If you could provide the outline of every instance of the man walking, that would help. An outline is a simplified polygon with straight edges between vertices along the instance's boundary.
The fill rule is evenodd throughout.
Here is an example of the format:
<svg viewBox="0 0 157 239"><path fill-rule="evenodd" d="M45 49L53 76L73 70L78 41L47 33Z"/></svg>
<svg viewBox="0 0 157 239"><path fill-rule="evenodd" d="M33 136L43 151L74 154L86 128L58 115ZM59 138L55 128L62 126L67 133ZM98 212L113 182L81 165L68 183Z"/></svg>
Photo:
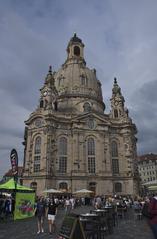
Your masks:
<svg viewBox="0 0 157 239"><path fill-rule="evenodd" d="M38 201L37 202L36 209L35 207L35 212L37 216L37 221L38 229L37 234L42 233L44 232L43 225L45 213L45 203L43 197L40 197Z"/></svg>

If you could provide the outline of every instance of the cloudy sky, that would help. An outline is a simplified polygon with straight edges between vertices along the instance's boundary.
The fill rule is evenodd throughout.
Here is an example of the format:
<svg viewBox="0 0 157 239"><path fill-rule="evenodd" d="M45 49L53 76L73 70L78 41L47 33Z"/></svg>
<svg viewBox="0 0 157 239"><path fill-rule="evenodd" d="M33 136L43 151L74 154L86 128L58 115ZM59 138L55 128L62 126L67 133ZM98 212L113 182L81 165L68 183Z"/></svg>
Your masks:
<svg viewBox="0 0 157 239"><path fill-rule="evenodd" d="M113 78L117 77L122 93L125 98L125 103L129 110L131 116L138 129L138 142L137 146L138 154L150 153L157 153L157 62L156 58L157 54L157 0L151 0L62 0L1 0L0 3L0 177L10 166L10 152L12 148L16 148L18 152L20 164L22 164L23 158L23 147L24 121L28 118L30 113L35 110L39 99L39 90L43 84L50 64L56 72L66 57L66 49L68 42L75 31L85 44L85 59L89 68L96 68L98 77L102 83L104 100L107 106L106 113L109 113L110 102L109 100L112 92Z"/></svg>

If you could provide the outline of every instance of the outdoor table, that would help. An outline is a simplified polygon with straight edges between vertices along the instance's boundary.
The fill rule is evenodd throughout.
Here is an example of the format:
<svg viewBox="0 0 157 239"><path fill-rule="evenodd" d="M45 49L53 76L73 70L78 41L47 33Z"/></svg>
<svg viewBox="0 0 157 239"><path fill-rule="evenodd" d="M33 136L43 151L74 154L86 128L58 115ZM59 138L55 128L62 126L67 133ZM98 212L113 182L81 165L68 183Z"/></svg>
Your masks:
<svg viewBox="0 0 157 239"><path fill-rule="evenodd" d="M99 216L95 213L88 213L84 214L80 214L81 219L82 217L87 218L91 218L89 219L96 217L97 217Z"/></svg>
<svg viewBox="0 0 157 239"><path fill-rule="evenodd" d="M102 214L100 213L104 213L109 212L105 209L96 209L91 211L97 214L98 213Z"/></svg>
<svg viewBox="0 0 157 239"><path fill-rule="evenodd" d="M80 214L80 222L81 222L86 235L86 237L87 239L93 237L91 238L95 238L95 236L98 238L100 238L100 225L99 220L96 220L100 217L96 214L91 213L87 213L85 214Z"/></svg>
<svg viewBox="0 0 157 239"><path fill-rule="evenodd" d="M114 208L111 206L105 206L100 209L103 209L106 210L104 209L109 210Z"/></svg>

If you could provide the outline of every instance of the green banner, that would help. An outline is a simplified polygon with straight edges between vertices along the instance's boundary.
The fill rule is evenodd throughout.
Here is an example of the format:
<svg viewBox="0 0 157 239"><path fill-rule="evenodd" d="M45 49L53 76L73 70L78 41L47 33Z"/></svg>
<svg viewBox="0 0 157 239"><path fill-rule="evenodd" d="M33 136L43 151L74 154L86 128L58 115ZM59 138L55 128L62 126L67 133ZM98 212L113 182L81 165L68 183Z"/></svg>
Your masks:
<svg viewBox="0 0 157 239"><path fill-rule="evenodd" d="M27 218L30 217L34 216L34 211L35 197L35 193L25 193L17 192L16 195L15 207L14 216L14 220Z"/></svg>

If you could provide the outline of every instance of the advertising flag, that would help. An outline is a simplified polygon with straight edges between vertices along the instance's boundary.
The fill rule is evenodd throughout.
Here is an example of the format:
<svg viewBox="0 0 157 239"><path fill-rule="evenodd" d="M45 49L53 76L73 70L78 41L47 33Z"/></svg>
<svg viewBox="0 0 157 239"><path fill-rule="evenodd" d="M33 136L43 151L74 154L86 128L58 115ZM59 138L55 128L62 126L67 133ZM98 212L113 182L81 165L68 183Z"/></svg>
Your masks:
<svg viewBox="0 0 157 239"><path fill-rule="evenodd" d="M10 159L12 168L12 172L14 176L17 176L18 174L18 155L16 150L14 149L12 149L10 155Z"/></svg>
<svg viewBox="0 0 157 239"><path fill-rule="evenodd" d="M15 207L14 216L14 220L20 219L24 219L27 218L34 216L34 211L35 197L35 193L27 193L17 192L16 194Z"/></svg>

